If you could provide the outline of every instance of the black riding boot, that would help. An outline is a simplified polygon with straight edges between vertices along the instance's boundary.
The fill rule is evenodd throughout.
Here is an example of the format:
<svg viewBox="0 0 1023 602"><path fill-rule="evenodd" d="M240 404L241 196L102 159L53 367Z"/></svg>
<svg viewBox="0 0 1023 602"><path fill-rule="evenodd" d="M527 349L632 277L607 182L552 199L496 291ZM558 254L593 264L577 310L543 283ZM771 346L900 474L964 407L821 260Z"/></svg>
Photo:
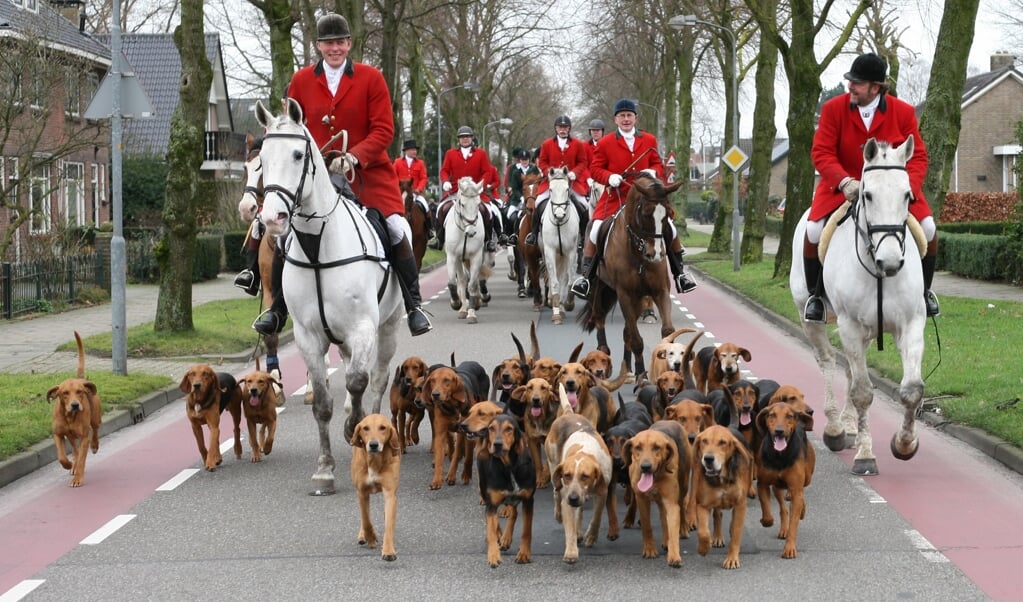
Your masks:
<svg viewBox="0 0 1023 602"><path fill-rule="evenodd" d="M823 288L822 265L818 256L815 254L811 257L804 256L804 274L810 295L804 308L804 320L808 322L825 323L825 307L823 299Z"/></svg>
<svg viewBox="0 0 1023 602"><path fill-rule="evenodd" d="M408 325L412 336L417 336L429 332L432 328L432 324L421 306L421 298L418 279L418 271L410 244L407 238L403 237L401 241L392 247L392 262L399 281L403 296L404 306L406 310Z"/></svg>
<svg viewBox="0 0 1023 602"><path fill-rule="evenodd" d="M668 262L675 281L677 292L684 294L690 292L696 288L697 284L685 273L683 259L684 251L680 250L673 250L669 249L667 256Z"/></svg>
<svg viewBox="0 0 1023 602"><path fill-rule="evenodd" d="M258 263L259 250L258 243L256 248L247 248L245 253L246 261L246 268L237 275L234 281L235 286L242 289L245 293L251 296L257 296L260 286L260 281Z"/></svg>
<svg viewBox="0 0 1023 602"><path fill-rule="evenodd" d="M282 331L287 321L288 312L283 292L282 279L284 263L284 259L279 253L275 253L272 265L272 279L271 283L273 300L270 308L263 312L257 320L252 324L252 328L264 336L271 336Z"/></svg>
<svg viewBox="0 0 1023 602"><path fill-rule="evenodd" d="M450 203L440 202L437 207L434 226L435 230L435 237L428 242L428 246L433 249L438 250L444 248L445 234L445 228L444 223L446 218L447 212L450 207Z"/></svg>
<svg viewBox="0 0 1023 602"><path fill-rule="evenodd" d="M542 215L547 205L549 199L545 199L538 204L536 206L532 216L531 231L525 238L525 243L531 246L535 246L542 222Z"/></svg>
<svg viewBox="0 0 1023 602"><path fill-rule="evenodd" d="M589 257L584 255L582 261L581 271L582 275L573 283L570 290L575 295L583 299L589 299L591 286L590 281L596 274L595 266L597 265L593 257Z"/></svg>
<svg viewBox="0 0 1023 602"><path fill-rule="evenodd" d="M930 244L928 250L928 254L922 258L922 268L925 290L924 294L927 317L935 317L940 315L940 308L936 296L931 289L936 265L936 255L930 254Z"/></svg>

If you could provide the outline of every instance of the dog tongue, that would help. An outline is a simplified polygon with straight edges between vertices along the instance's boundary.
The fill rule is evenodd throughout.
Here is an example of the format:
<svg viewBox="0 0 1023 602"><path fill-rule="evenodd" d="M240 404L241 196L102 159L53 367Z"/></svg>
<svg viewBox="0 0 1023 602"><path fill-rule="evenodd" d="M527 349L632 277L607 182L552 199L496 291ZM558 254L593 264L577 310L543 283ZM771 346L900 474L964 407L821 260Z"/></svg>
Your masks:
<svg viewBox="0 0 1023 602"><path fill-rule="evenodd" d="M774 444L773 446L776 451L780 452L784 451L787 447L787 439L783 437L774 437L773 440Z"/></svg>
<svg viewBox="0 0 1023 602"><path fill-rule="evenodd" d="M574 392L568 392L567 396L571 407L575 408L578 403L578 393L573 391Z"/></svg>
<svg viewBox="0 0 1023 602"><path fill-rule="evenodd" d="M541 414L541 408L537 407L531 407L530 411L532 416L535 417L539 417Z"/></svg>
<svg viewBox="0 0 1023 602"><path fill-rule="evenodd" d="M253 406L258 406L260 402L258 395L251 395L249 401L250 405Z"/></svg>
<svg viewBox="0 0 1023 602"><path fill-rule="evenodd" d="M654 476L650 473L642 473L639 480L637 484L637 489L641 492L646 492L650 490L654 483Z"/></svg>
<svg viewBox="0 0 1023 602"><path fill-rule="evenodd" d="M739 421L741 425L745 426L751 424L751 413L748 411L741 411Z"/></svg>

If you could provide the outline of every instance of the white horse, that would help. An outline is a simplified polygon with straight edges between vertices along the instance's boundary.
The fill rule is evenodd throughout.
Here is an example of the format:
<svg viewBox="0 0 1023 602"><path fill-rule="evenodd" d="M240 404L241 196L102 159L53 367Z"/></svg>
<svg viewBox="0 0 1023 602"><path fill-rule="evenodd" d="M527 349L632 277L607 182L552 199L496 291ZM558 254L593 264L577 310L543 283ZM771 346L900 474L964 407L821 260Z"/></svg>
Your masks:
<svg viewBox="0 0 1023 602"><path fill-rule="evenodd" d="M575 274L577 259L577 247L579 235L579 218L570 194L569 170L565 167L548 169L549 195L547 208L542 217L540 239L549 293L549 302L552 309L552 324L562 324L564 317L564 311L574 309L574 296L570 290Z"/></svg>
<svg viewBox="0 0 1023 602"><path fill-rule="evenodd" d="M397 331L405 311L397 278L383 263L384 247L360 206L336 192L323 159L304 123L300 105L289 99L285 113L275 118L261 103L257 103L256 118L267 129L261 154L265 198L261 215L269 233L280 235L293 231L283 275L284 295L294 323L295 339L306 364L313 390L313 411L319 431L320 453L313 478L314 494L333 494L335 462L331 452L329 426L335 405L328 391L325 355L332 343L338 347L345 367L343 372L347 391L345 437L349 441L355 426L364 416L363 398L366 393L374 413L379 412L389 375L389 363L396 349Z"/></svg>
<svg viewBox="0 0 1023 602"><path fill-rule="evenodd" d="M892 333L901 355L903 371L899 394L904 411L903 423L891 442L892 453L897 459L908 460L915 455L919 443L915 423L924 388L921 372L926 316L920 254L910 235L910 246L906 245L908 208L912 195L906 162L913 152L914 141L911 136L899 148L871 139L865 145L860 199L850 208L850 215L834 231L823 262L823 277L827 296L826 303L836 316L839 333L848 364L848 387L845 408L839 413L834 392L835 350L829 342L825 324L802 322L803 329L812 346L825 380L825 411L827 422L823 437L825 443L833 452L847 447L847 437L855 439L856 453L852 472L859 475L877 474L877 463L873 451L868 415L873 393L866 362L866 348L876 337L879 342L883 332ZM802 251L808 211L797 224L793 240L790 286L796 306L801 314L809 293L804 277Z"/></svg>
<svg viewBox="0 0 1023 602"><path fill-rule="evenodd" d="M478 322L476 312L482 304L479 279L489 277L490 267L485 261L484 243L486 227L481 212L481 196L484 186L483 182L475 182L469 177L463 177L458 182L458 191L445 218L445 250L451 308L458 312L459 319L466 319L467 323L474 324Z"/></svg>

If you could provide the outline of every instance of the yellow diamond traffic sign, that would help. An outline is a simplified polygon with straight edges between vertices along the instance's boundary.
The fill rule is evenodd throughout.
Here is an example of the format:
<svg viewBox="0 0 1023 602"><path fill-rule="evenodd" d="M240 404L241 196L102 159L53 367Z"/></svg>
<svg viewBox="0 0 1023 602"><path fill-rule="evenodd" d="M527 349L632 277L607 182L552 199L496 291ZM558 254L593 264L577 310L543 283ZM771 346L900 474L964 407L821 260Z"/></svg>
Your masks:
<svg viewBox="0 0 1023 602"><path fill-rule="evenodd" d="M733 145L724 155L722 159L726 165L730 167L733 171L737 172L743 164L747 161L748 157L738 145Z"/></svg>

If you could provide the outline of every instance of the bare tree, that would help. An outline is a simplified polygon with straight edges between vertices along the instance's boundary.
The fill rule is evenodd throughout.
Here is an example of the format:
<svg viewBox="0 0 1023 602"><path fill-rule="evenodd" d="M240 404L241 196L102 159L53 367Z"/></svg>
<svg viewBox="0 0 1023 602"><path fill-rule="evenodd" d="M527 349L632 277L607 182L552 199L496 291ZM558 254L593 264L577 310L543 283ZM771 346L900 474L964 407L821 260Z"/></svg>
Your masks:
<svg viewBox="0 0 1023 602"><path fill-rule="evenodd" d="M927 93L927 102L920 121L921 134L928 148L929 164L924 184L924 194L930 205L935 216L939 218L951 177L961 125L962 93L966 79L968 58L974 35L977 14L980 0L946 0Z"/></svg>
<svg viewBox="0 0 1023 602"><path fill-rule="evenodd" d="M198 228L197 211L200 204L205 201L205 190L200 181L199 173L203 158L203 143L213 71L205 52L202 0L181 0L181 23L173 34L181 59L180 102L172 118L171 133L167 155L168 177L163 217L164 233L159 248L160 288L154 330L179 332L193 330L191 280Z"/></svg>

